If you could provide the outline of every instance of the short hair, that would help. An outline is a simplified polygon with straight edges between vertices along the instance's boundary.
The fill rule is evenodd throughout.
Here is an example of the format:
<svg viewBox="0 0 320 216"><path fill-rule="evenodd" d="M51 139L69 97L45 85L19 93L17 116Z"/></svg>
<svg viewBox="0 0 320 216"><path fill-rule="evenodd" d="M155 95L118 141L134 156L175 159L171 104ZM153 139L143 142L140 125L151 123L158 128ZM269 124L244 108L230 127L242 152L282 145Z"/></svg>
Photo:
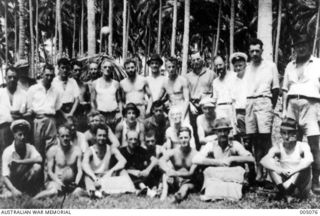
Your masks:
<svg viewBox="0 0 320 216"><path fill-rule="evenodd" d="M124 67L127 67L125 66L129 64L132 63L136 66L137 66L137 62L132 58L128 59L124 62Z"/></svg>
<svg viewBox="0 0 320 216"><path fill-rule="evenodd" d="M6 68L5 71L5 75L7 76L8 71L11 71L17 73L17 69L15 67L11 66L10 66Z"/></svg>
<svg viewBox="0 0 320 216"><path fill-rule="evenodd" d="M89 69L91 64L96 64L99 68L99 64L96 62L95 61L91 61L90 63L89 61Z"/></svg>
<svg viewBox="0 0 320 216"><path fill-rule="evenodd" d="M252 45L260 45L261 49L263 48L263 43L260 39L256 38L254 38L250 40L249 43L249 47Z"/></svg>
<svg viewBox="0 0 320 216"><path fill-rule="evenodd" d="M178 132L178 136L179 135L183 132L188 132L188 133L191 138L191 133L192 135L191 130L189 127L181 127Z"/></svg>
<svg viewBox="0 0 320 216"><path fill-rule="evenodd" d="M63 65L71 66L70 65L70 61L66 58L60 58L57 63L58 63L58 66Z"/></svg>
<svg viewBox="0 0 320 216"><path fill-rule="evenodd" d="M60 129L64 128L70 131L68 132L71 132L71 129L69 125L67 124L63 124L59 126L57 132L59 134Z"/></svg>
<svg viewBox="0 0 320 216"><path fill-rule="evenodd" d="M226 58L222 55L217 55L213 57L213 62L218 58L220 58L224 61L222 62L226 62Z"/></svg>
<svg viewBox="0 0 320 216"><path fill-rule="evenodd" d="M103 130L105 131L108 136L108 129L109 129L107 125L103 124L98 124L94 133L96 136L98 129Z"/></svg>
<svg viewBox="0 0 320 216"><path fill-rule="evenodd" d="M152 103L151 111L155 110L154 109L154 108L162 106L164 106L164 105L163 101L159 100L157 100Z"/></svg>
<svg viewBox="0 0 320 216"><path fill-rule="evenodd" d="M168 57L166 60L166 62L171 62L175 64L176 66L178 63L178 62L177 58L173 57Z"/></svg>
<svg viewBox="0 0 320 216"><path fill-rule="evenodd" d="M81 69L82 67L81 61L80 63L79 61L75 61L72 63L72 67L74 67L76 65L80 67Z"/></svg>
<svg viewBox="0 0 320 216"><path fill-rule="evenodd" d="M46 70L54 71L54 66L51 64L46 64L43 66L42 73L43 75L45 71Z"/></svg>
<svg viewBox="0 0 320 216"><path fill-rule="evenodd" d="M150 129L148 129L145 133L145 138L148 137L148 138L153 137L157 136L156 135L156 132L154 128Z"/></svg>

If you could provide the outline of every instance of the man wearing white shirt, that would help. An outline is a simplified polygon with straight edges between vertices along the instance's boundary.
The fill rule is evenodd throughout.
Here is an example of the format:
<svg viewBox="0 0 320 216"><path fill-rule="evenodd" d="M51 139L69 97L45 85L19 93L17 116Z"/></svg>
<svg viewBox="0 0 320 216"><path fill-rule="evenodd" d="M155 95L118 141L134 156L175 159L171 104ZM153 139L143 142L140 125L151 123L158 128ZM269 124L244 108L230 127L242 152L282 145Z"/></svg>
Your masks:
<svg viewBox="0 0 320 216"><path fill-rule="evenodd" d="M27 115L34 116L34 126L33 130L34 134L34 144L35 146L42 156L45 156L46 151L55 143L55 138L57 133L55 119L54 117L56 113L61 107L61 95L60 91L52 86L51 84L54 78L54 66L46 64L43 69L42 80L37 84L30 87L27 93Z"/></svg>
<svg viewBox="0 0 320 216"><path fill-rule="evenodd" d="M70 64L69 60L65 58L62 58L58 60L59 75L53 79L52 86L57 89L61 90L61 101L62 105L61 110L62 115L58 119L60 124L61 124L66 121L67 117L72 116L73 116L76 109L79 103L80 90L78 85L77 83L73 78L69 77L70 73Z"/></svg>
<svg viewBox="0 0 320 216"><path fill-rule="evenodd" d="M13 140L12 134L10 130L10 125L13 120L17 119L22 117L26 110L26 92L18 86L18 76L16 70L12 67L8 67L6 70L6 74L5 78L7 85L5 88L0 88L0 154L2 153L3 149L11 144Z"/></svg>

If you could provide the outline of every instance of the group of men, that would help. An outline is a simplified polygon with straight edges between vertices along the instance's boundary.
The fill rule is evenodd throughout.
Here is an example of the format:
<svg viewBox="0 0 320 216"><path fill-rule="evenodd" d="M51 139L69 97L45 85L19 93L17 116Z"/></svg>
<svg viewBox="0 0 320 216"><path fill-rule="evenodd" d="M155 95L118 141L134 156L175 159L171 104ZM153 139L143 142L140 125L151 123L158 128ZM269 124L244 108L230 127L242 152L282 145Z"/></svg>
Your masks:
<svg viewBox="0 0 320 216"><path fill-rule="evenodd" d="M89 66L89 76L83 81L82 66L79 62L61 58L57 63L58 72L56 77L54 67L49 64L44 65L40 79L33 85L26 87L22 84L21 68L17 65L6 69L6 86L0 89L0 152L2 156L2 175L4 184L2 196L17 196L25 192L37 198L70 192L98 198L110 193L135 192L139 195L146 194L152 197L159 195L163 201L170 192L174 191L174 202L181 202L191 191L204 190L202 199L241 199L242 185L248 180L248 186L263 185L269 176L278 188L277 198L289 201L294 197L304 198L308 196L311 187L315 194L320 193L319 113L320 85L320 60L311 55L310 38L306 35L298 35L293 42L297 56L286 68L283 84L283 119L280 130L283 141L278 145L272 144L271 138L274 112L280 88L277 68L275 64L262 58L263 44L259 39L253 39L249 45L250 62L244 52L233 53L230 58L232 71L227 69L227 63L222 55L213 58L215 72L205 67L203 57L199 52L191 54L191 67L185 77L179 74L177 58L170 57L163 61L159 55L154 55L147 61L151 74L147 77L139 75L138 62L133 59L125 60L124 67L127 77L120 81L114 79L113 62L104 58L100 63L92 62ZM165 63L167 77L160 74L160 66ZM305 134L308 142L301 142Z"/></svg>

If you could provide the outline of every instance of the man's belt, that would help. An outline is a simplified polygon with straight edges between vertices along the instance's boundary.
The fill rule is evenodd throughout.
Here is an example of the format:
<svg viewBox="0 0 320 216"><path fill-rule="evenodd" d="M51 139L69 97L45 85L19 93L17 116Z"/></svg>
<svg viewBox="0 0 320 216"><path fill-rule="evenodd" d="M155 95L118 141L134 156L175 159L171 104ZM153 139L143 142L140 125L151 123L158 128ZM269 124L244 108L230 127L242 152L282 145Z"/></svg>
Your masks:
<svg viewBox="0 0 320 216"><path fill-rule="evenodd" d="M251 99L264 98L270 98L271 100L271 97L269 96L262 95L258 95L256 96L251 96L247 97L247 99Z"/></svg>
<svg viewBox="0 0 320 216"><path fill-rule="evenodd" d="M36 119L49 118L53 118L56 116L53 114L36 114L35 117Z"/></svg>
<svg viewBox="0 0 320 216"><path fill-rule="evenodd" d="M310 97L302 95L288 95L287 97L288 101L290 99L302 99L311 100L315 100L320 101L320 98Z"/></svg>
<svg viewBox="0 0 320 216"><path fill-rule="evenodd" d="M105 111L107 112L103 111L100 111L99 109L99 113L103 115L105 115L114 114L118 112L118 110L110 111Z"/></svg>
<svg viewBox="0 0 320 216"><path fill-rule="evenodd" d="M232 102L224 102L223 103L219 103L216 105L232 105Z"/></svg>

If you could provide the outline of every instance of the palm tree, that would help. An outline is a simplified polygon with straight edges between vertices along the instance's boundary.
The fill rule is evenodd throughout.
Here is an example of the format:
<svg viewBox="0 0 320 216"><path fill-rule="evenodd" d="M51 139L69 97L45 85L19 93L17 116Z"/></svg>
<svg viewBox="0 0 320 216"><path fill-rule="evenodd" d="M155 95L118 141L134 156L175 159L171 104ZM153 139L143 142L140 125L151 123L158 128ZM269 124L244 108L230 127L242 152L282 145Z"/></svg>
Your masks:
<svg viewBox="0 0 320 216"><path fill-rule="evenodd" d="M277 0L279 1L278 4L278 10L277 27L276 43L275 48L275 56L274 54L275 63L278 64L278 60L279 46L280 38L281 26L282 10L282 0Z"/></svg>
<svg viewBox="0 0 320 216"><path fill-rule="evenodd" d="M103 43L103 35L101 30L103 26L104 9L104 0L102 0L101 3L101 7L100 22L100 40L99 53L103 52L102 51Z"/></svg>
<svg viewBox="0 0 320 216"><path fill-rule="evenodd" d="M73 24L73 32L72 47L72 58L75 58L76 56L75 51L76 35L76 4L74 4L74 12L73 16L74 14L73 19L74 17Z"/></svg>
<svg viewBox="0 0 320 216"><path fill-rule="evenodd" d="M268 60L272 60L272 32L272 0L264 0L262 1L258 1L258 29L257 34L258 38L262 40L264 47L263 58Z"/></svg>
<svg viewBox="0 0 320 216"><path fill-rule="evenodd" d="M231 0L230 13L230 27L229 31L230 31L229 35L230 39L230 44L229 55L231 55L233 53L234 49L234 27L235 11L235 0Z"/></svg>
<svg viewBox="0 0 320 216"><path fill-rule="evenodd" d="M122 23L123 21L122 29L123 27L122 35L123 33L122 38L122 53L123 61L127 60L126 59L127 53L126 34L126 29L127 23L126 25L127 19L127 0L123 0L123 12Z"/></svg>
<svg viewBox="0 0 320 216"><path fill-rule="evenodd" d="M31 54L30 63L31 69L30 67L31 71L31 76L34 77L34 40L33 23L33 11L32 0L29 0L29 14L30 18L29 16L30 28L30 44Z"/></svg>
<svg viewBox="0 0 320 216"><path fill-rule="evenodd" d="M319 1L318 6L317 19L315 29L315 33L313 47L313 52L312 50L313 55L316 55L316 47L318 36L319 27L320 11L320 3Z"/></svg>
<svg viewBox="0 0 320 216"><path fill-rule="evenodd" d="M219 46L220 35L221 29L220 31L221 22L222 6L222 0L219 0L219 10L218 14L217 29L217 33L215 43L214 56L216 56L218 52Z"/></svg>
<svg viewBox="0 0 320 216"><path fill-rule="evenodd" d="M110 31L108 41L108 53L111 57L112 55L112 51L113 35L113 7L114 3L113 0L109 0L109 19L108 17L109 27Z"/></svg>
<svg viewBox="0 0 320 216"><path fill-rule="evenodd" d="M182 62L182 75L185 75L187 72L188 51L189 47L189 36L190 12L190 0L185 0L184 17L184 32L183 39Z"/></svg>
<svg viewBox="0 0 320 216"><path fill-rule="evenodd" d="M80 32L79 43L80 41L80 56L83 56L84 54L84 0L81 0L81 17Z"/></svg>
<svg viewBox="0 0 320 216"><path fill-rule="evenodd" d="M171 44L171 56L175 56L175 47L176 39L177 23L177 0L174 0L173 3L173 12L172 23L172 27Z"/></svg>
<svg viewBox="0 0 320 216"><path fill-rule="evenodd" d="M161 50L161 39L162 23L162 0L159 0L159 11L158 26L158 30L157 45L157 53L160 54Z"/></svg>
<svg viewBox="0 0 320 216"><path fill-rule="evenodd" d="M5 0L5 63L7 67L8 64L8 0Z"/></svg>
<svg viewBox="0 0 320 216"><path fill-rule="evenodd" d="M87 0L87 11L88 29L88 56L91 56L95 54L96 52L96 38L95 19L95 0Z"/></svg>
<svg viewBox="0 0 320 216"><path fill-rule="evenodd" d="M25 52L24 54L25 48L25 34L24 17L24 0L18 0L19 4L19 41L18 56L18 60L21 59L25 59Z"/></svg>
<svg viewBox="0 0 320 216"><path fill-rule="evenodd" d="M62 27L61 10L61 0L57 0L57 19L58 35L58 57L61 58L62 56L63 48Z"/></svg>
<svg viewBox="0 0 320 216"><path fill-rule="evenodd" d="M36 0L36 17L35 22L36 42L36 46L35 50L36 50L35 56L36 60L36 64L38 64L39 60L39 0Z"/></svg>

